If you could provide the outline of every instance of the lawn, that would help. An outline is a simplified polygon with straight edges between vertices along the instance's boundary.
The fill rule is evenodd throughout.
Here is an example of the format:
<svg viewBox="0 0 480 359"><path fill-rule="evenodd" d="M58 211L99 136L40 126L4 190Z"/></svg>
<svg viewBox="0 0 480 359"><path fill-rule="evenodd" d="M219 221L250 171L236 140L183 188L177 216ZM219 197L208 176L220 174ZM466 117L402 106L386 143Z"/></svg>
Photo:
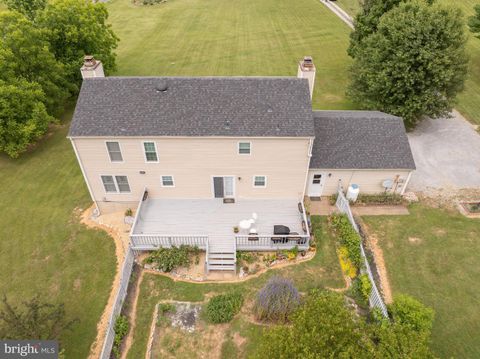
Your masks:
<svg viewBox="0 0 480 359"><path fill-rule="evenodd" d="M68 318L77 318L81 321L74 326L74 330L62 336L62 342L68 358L86 358L91 344L96 336L96 326L106 304L115 271L115 254L113 242L104 232L88 230L80 224L74 212L74 208L86 208L91 202L70 143L66 138L68 124L64 125L43 141L30 153L23 155L20 159L12 160L0 155L0 207L3 211L0 220L0 295L6 294L12 303L18 304L38 293L42 299L53 302L64 302Z"/></svg>
<svg viewBox="0 0 480 359"><path fill-rule="evenodd" d="M480 224L478 220L468 219L459 214L431 208L418 204L410 207L411 214L407 216L391 217L362 217L371 230L379 239L380 245L384 252L388 272L394 294L405 293L412 295L435 309L436 313L432 336L432 348L436 354L442 358L480 358L480 345L478 338L480 331L480 287L477 282L480 277L479 255L480 251Z"/></svg>
<svg viewBox="0 0 480 359"><path fill-rule="evenodd" d="M314 103L315 108L341 109L352 108L352 104L344 97L348 81L348 68L350 61L346 53L350 29L317 0L245 0L241 2L222 0L172 0L157 6L134 6L130 0L115 0L107 5L113 27L121 40L118 49L118 75L192 76L238 76L243 75L296 76L298 61L305 55L312 55L317 69Z"/></svg>
<svg viewBox="0 0 480 359"><path fill-rule="evenodd" d="M257 292L272 275L280 275L292 279L299 290L306 292L312 288L324 287L339 288L344 286L341 271L335 250L334 239L328 235L325 218L315 217L314 222L316 227L315 234L318 245L317 255L310 261L281 269L271 270L257 278L235 284L198 284L183 282L176 282L164 276L149 274L145 274L140 291L136 315L136 323L133 344L128 354L128 358L144 358L153 311L156 303L163 300L172 300L197 302L205 300L205 294L222 293L232 290L240 290L244 295L246 301L251 301ZM223 347L223 357L245 357L254 350L260 331L259 327L248 322L241 317L234 320L228 330L227 336L228 338ZM236 349L231 340L236 332L246 339L245 350L232 356L227 355L227 353L235 353Z"/></svg>

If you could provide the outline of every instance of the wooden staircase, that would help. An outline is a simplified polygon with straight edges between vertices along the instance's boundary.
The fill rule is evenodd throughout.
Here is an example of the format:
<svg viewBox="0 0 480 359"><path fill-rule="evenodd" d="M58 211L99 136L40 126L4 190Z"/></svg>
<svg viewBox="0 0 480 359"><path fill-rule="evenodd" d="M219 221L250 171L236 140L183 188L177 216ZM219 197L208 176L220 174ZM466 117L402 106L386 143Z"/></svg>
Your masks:
<svg viewBox="0 0 480 359"><path fill-rule="evenodd" d="M206 269L207 273L210 271L236 271L236 247L235 238L215 237L209 237L207 244L206 257Z"/></svg>

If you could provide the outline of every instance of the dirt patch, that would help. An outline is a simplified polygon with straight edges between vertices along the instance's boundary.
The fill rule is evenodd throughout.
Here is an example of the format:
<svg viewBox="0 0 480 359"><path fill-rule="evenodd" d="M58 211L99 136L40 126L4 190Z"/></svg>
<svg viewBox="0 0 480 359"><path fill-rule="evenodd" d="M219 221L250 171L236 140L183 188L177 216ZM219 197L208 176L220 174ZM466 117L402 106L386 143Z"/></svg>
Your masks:
<svg viewBox="0 0 480 359"><path fill-rule="evenodd" d="M200 313L202 305L198 303L190 303L174 302L175 312L165 314L159 313L155 326L151 358L177 358L181 359L200 358L220 358L222 346L226 338L229 326L229 324L214 325L205 323L200 317Z"/></svg>
<svg viewBox="0 0 480 359"><path fill-rule="evenodd" d="M434 208L441 208L453 211L459 211L459 206L461 202L468 202L474 200L480 199L480 189L456 189L447 187L442 189L434 189L430 188L416 194L420 198L422 203Z"/></svg>
<svg viewBox="0 0 480 359"><path fill-rule="evenodd" d="M246 343L247 339L243 337L237 332L236 331L233 335L233 341L239 350L245 343Z"/></svg>
<svg viewBox="0 0 480 359"><path fill-rule="evenodd" d="M110 237L114 240L115 246L115 252L117 259L117 265L116 272L107 304L97 325L97 336L90 349L89 359L97 359L100 355L110 315L114 302L116 293L120 284L120 274L129 240L129 228L131 227L123 222L124 215L123 212L114 213L98 217L94 216L95 205L93 205L81 214L81 223L90 228L101 229L108 233Z"/></svg>
<svg viewBox="0 0 480 359"><path fill-rule="evenodd" d="M421 243L423 240L421 238L415 237L409 237L408 240L410 243L417 244Z"/></svg>
<svg viewBox="0 0 480 359"><path fill-rule="evenodd" d="M443 236L447 234L447 231L445 229L441 228L434 228L433 227L432 232L435 236L439 236L439 237Z"/></svg>
<svg viewBox="0 0 480 359"><path fill-rule="evenodd" d="M393 302L393 298L384 257L383 252L378 242L377 236L371 233L370 228L364 223L362 223L362 230L365 235L368 248L371 252L373 254L377 272L378 274L381 289L385 303L388 304Z"/></svg>
<svg viewBox="0 0 480 359"><path fill-rule="evenodd" d="M79 291L81 288L81 279L78 278L74 280L73 286L73 290L75 291Z"/></svg>

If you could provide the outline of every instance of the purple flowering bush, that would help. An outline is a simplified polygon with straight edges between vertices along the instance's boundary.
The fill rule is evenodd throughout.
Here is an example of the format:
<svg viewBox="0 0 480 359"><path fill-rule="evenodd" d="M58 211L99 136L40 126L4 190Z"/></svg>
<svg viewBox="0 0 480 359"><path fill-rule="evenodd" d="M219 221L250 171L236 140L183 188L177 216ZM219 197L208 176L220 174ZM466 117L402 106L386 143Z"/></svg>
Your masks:
<svg viewBox="0 0 480 359"><path fill-rule="evenodd" d="M255 314L258 320L266 321L287 322L289 315L299 306L301 297L298 291L291 280L280 277L272 277L262 289L258 292L254 308Z"/></svg>

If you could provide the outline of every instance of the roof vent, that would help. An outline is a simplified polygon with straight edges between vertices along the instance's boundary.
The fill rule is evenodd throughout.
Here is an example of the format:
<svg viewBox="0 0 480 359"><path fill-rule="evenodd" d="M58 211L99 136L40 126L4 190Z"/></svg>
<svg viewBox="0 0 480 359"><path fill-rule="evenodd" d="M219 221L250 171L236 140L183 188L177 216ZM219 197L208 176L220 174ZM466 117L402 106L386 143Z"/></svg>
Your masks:
<svg viewBox="0 0 480 359"><path fill-rule="evenodd" d="M268 107L267 110L268 113L272 113L273 111L274 110L270 107Z"/></svg>
<svg viewBox="0 0 480 359"><path fill-rule="evenodd" d="M277 124L276 129L277 132L280 132L280 125Z"/></svg>
<svg viewBox="0 0 480 359"><path fill-rule="evenodd" d="M155 89L157 93L162 92L166 92L168 88L168 85L166 81L162 80L160 81L159 81L155 88Z"/></svg>
<svg viewBox="0 0 480 359"><path fill-rule="evenodd" d="M230 130L230 121L228 120L226 120L224 126L224 128L228 130L229 128Z"/></svg>

